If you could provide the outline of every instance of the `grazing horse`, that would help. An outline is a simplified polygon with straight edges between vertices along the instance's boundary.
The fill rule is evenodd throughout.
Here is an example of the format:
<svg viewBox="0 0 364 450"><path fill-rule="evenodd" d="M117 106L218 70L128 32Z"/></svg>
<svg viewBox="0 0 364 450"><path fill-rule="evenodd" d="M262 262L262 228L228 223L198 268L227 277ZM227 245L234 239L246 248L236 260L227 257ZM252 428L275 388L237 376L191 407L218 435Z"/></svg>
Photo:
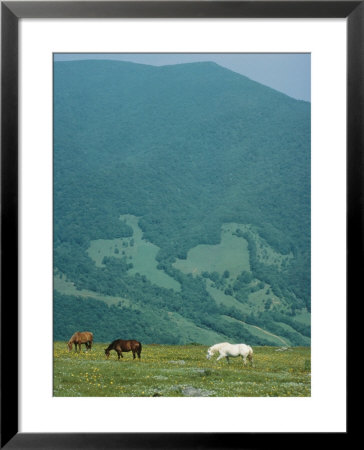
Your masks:
<svg viewBox="0 0 364 450"><path fill-rule="evenodd" d="M243 344L232 344L225 342L223 343L216 344L210 347L207 352L207 359L210 359L215 353L219 352L219 356L217 359L217 361L225 357L229 364L229 357L236 357L241 356L244 362L244 365L246 365L248 359L253 366L253 349L249 345Z"/></svg>
<svg viewBox="0 0 364 450"><path fill-rule="evenodd" d="M68 342L68 351L72 351L72 346L74 343L75 347L75 351L77 351L77 344L79 347L79 351L81 351L81 345L85 343L86 349L87 350L91 350L93 339L93 333L91 332L86 331L84 332L75 332L72 336Z"/></svg>
<svg viewBox="0 0 364 450"><path fill-rule="evenodd" d="M115 350L117 352L119 361L121 356L123 358L122 352L127 352L132 351L133 355L133 359L135 359L135 355L136 353L140 361L140 357L142 349L142 345L139 341L133 340L124 340L118 339L120 340L114 340L105 350L105 354L107 358L109 358L110 352L111 350Z"/></svg>

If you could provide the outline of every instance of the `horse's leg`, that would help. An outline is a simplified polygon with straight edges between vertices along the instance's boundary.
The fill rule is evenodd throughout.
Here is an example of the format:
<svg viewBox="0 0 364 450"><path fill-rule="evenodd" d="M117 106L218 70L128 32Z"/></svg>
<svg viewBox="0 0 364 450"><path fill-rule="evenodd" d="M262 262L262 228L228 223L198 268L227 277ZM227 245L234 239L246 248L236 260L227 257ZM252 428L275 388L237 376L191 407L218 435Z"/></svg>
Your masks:
<svg viewBox="0 0 364 450"><path fill-rule="evenodd" d="M132 354L133 352L133 361L135 358L135 352L133 350Z"/></svg>
<svg viewBox="0 0 364 450"><path fill-rule="evenodd" d="M226 356L227 363L230 364L229 356Z"/></svg>
<svg viewBox="0 0 364 450"><path fill-rule="evenodd" d="M224 357L226 355L220 354L216 361L218 361Z"/></svg>

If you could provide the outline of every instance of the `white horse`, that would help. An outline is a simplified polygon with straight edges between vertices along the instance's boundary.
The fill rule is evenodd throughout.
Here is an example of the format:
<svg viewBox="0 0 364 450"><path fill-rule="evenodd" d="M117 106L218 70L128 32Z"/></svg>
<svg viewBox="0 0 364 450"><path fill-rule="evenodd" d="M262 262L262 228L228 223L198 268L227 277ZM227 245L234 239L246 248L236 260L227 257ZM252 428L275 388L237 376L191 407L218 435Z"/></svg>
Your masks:
<svg viewBox="0 0 364 450"><path fill-rule="evenodd" d="M219 352L219 356L217 359L217 361L225 357L229 364L229 357L236 357L241 356L244 362L244 365L246 365L248 359L253 366L253 349L249 345L243 344L231 344L227 342L216 344L208 349L206 358L209 359L216 353Z"/></svg>

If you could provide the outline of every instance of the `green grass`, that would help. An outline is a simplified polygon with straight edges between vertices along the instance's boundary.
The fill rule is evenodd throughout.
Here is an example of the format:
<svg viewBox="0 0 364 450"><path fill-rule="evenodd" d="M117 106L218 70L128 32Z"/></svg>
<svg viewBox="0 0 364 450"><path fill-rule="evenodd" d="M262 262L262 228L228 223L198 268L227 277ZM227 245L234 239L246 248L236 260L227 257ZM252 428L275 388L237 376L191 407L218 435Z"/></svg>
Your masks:
<svg viewBox="0 0 364 450"><path fill-rule="evenodd" d="M231 278L235 278L243 271L250 271L248 244L246 240L240 237L233 235L229 224L222 226L221 241L218 245L199 245L188 251L187 260L178 260L173 264L175 268L185 273L200 274L203 272L216 272L222 275L226 270L229 271Z"/></svg>
<svg viewBox="0 0 364 450"><path fill-rule="evenodd" d="M133 360L131 353L124 353L124 358L118 362L116 353L112 352L109 360L106 360L103 350L108 344L95 343L91 352L68 353L65 342L55 342L54 347L54 396L76 396L149 397L156 396L173 397L196 396L229 397L306 397L311 395L310 347L294 347L281 352L279 347L254 347L254 367L244 366L241 358L231 359L230 365L224 360L219 361L206 359L207 346L195 345L177 346L155 345L143 345L141 361Z"/></svg>

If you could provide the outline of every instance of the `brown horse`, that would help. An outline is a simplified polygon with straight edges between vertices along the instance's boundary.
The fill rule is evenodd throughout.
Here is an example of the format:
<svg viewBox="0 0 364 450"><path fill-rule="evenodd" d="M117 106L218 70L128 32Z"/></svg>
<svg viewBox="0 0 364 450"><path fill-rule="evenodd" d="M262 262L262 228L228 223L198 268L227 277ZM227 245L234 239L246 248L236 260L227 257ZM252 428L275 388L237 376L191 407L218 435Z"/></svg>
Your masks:
<svg viewBox="0 0 364 450"><path fill-rule="evenodd" d="M139 341L133 340L124 340L118 339L120 340L114 340L105 350L105 354L107 358L109 357L110 353L111 350L115 350L117 352L118 356L118 360L120 360L120 357L123 357L122 352L127 352L132 351L133 355L133 359L135 359L135 355L136 353L140 361L140 357L142 349L142 345Z"/></svg>
<svg viewBox="0 0 364 450"><path fill-rule="evenodd" d="M87 350L91 350L93 339L93 333L91 332L86 331L84 332L75 332L70 339L68 343L68 351L72 351L72 346L74 343L75 347L75 351L77 351L77 344L79 347L79 351L81 351L81 344L85 344Z"/></svg>

